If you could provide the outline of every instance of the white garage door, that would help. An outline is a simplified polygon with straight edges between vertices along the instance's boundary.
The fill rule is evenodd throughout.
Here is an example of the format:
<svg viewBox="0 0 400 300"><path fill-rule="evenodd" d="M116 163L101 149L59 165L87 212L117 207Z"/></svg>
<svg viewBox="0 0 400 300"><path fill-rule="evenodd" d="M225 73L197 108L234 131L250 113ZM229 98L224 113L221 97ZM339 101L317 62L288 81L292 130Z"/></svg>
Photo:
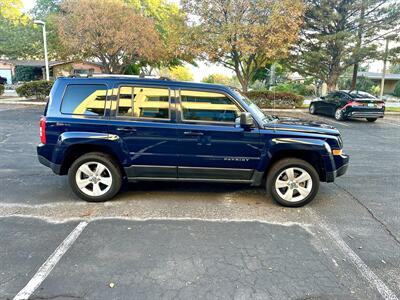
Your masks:
<svg viewBox="0 0 400 300"><path fill-rule="evenodd" d="M7 78L7 83L10 84L12 83L12 77L11 70L7 69L0 69L0 76L6 78Z"/></svg>

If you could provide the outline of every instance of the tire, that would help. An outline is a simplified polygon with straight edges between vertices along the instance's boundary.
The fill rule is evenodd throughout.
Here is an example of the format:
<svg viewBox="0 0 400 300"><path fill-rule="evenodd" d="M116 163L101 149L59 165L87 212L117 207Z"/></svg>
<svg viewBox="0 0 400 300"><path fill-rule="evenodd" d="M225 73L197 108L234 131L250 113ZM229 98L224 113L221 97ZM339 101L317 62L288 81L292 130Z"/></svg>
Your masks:
<svg viewBox="0 0 400 300"><path fill-rule="evenodd" d="M315 104L311 104L309 107L309 111L311 115L312 113L312 115L316 114L316 111Z"/></svg>
<svg viewBox="0 0 400 300"><path fill-rule="evenodd" d="M368 122L375 122L377 119L378 118L366 118Z"/></svg>
<svg viewBox="0 0 400 300"><path fill-rule="evenodd" d="M314 199L319 189L319 176L315 168L310 164L304 160L293 158L287 158L278 161L272 166L267 175L266 184L267 191L278 204L288 207L297 207L305 205ZM290 180L288 175L291 168L293 171L293 180ZM304 175L305 180L299 182L295 180ZM287 181L287 186L277 187L280 185L286 184Z"/></svg>
<svg viewBox="0 0 400 300"><path fill-rule="evenodd" d="M122 172L114 158L107 154L99 152L91 152L78 157L72 164L68 171L68 177L70 186L72 190L77 196L86 201L93 202L100 202L108 200L114 197L119 192L122 182Z"/></svg>
<svg viewBox="0 0 400 300"><path fill-rule="evenodd" d="M337 121L342 121L346 118L344 118L342 110L339 108L337 108L335 112L334 116Z"/></svg>

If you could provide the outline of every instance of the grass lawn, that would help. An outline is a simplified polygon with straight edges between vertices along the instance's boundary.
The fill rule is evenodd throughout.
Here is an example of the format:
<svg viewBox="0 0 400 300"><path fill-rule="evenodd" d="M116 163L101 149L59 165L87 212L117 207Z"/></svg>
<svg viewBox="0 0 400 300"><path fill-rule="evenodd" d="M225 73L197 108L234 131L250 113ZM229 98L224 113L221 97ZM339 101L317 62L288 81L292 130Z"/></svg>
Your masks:
<svg viewBox="0 0 400 300"><path fill-rule="evenodd" d="M400 107L386 107L385 111L390 112L400 112Z"/></svg>

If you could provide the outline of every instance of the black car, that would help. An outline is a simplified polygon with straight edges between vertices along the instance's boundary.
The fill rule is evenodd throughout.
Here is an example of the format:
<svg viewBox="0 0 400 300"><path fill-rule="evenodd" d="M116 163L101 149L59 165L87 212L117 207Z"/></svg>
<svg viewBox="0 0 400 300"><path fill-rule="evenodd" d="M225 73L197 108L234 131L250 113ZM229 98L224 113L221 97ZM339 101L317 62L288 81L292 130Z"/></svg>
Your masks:
<svg viewBox="0 0 400 300"><path fill-rule="evenodd" d="M322 114L332 116L337 120L344 120L350 118L366 118L369 122L373 122L380 118L384 117L385 106L384 101L378 99L372 95L361 91L355 91L342 90L331 92L327 95L316 99L311 102L309 108L309 112L312 114Z"/></svg>

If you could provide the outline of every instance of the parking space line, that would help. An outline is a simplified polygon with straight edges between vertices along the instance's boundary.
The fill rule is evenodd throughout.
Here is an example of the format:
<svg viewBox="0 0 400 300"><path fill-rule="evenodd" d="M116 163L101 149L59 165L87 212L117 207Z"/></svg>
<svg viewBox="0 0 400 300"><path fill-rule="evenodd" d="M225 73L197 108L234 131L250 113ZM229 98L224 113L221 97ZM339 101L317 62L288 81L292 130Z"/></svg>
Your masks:
<svg viewBox="0 0 400 300"><path fill-rule="evenodd" d="M83 231L88 224L89 223L85 221L81 221L76 227L64 240L48 258L38 270L36 273L26 285L14 298L14 300L19 300L28 299L46 278L52 270L62 257L72 245Z"/></svg>
<svg viewBox="0 0 400 300"><path fill-rule="evenodd" d="M400 127L400 124L389 122L381 120L380 122L386 124L395 126Z"/></svg>
<svg viewBox="0 0 400 300"><path fill-rule="evenodd" d="M333 241L337 246L343 253L353 264L365 279L373 286L374 286L385 300L399 300L395 294L365 263L350 247L340 236L338 232L331 229L326 222L321 219L318 214L314 210L310 208L306 208L309 212L311 216L315 219L316 223Z"/></svg>

